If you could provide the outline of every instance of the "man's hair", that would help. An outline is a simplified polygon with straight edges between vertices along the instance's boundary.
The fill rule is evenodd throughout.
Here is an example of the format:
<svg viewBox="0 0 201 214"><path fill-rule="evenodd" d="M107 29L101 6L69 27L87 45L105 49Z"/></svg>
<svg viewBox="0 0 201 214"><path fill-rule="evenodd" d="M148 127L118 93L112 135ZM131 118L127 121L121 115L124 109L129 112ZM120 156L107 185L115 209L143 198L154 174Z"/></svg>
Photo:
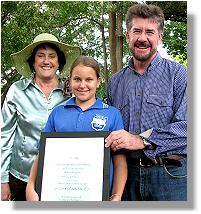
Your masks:
<svg viewBox="0 0 201 214"><path fill-rule="evenodd" d="M164 14L161 8L155 5L149 5L144 3L142 4L136 4L130 7L127 12L126 17L126 23L127 31L128 31L132 28L132 24L133 18L137 18L138 17L146 19L154 19L157 21L158 25L158 30L163 32L164 26Z"/></svg>

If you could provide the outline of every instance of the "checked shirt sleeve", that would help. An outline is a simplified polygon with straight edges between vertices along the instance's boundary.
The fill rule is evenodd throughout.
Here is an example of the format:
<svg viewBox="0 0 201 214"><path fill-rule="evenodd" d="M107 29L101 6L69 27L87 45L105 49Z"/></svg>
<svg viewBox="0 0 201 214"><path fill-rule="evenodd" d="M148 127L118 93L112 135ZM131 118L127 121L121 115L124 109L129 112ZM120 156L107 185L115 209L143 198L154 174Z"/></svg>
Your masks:
<svg viewBox="0 0 201 214"><path fill-rule="evenodd" d="M176 154L184 154L186 153L187 141L187 79L186 70L181 68L175 77L174 82L174 86L173 91L174 89L173 98L174 96L173 106L173 110L174 114L172 118L171 122L164 127L153 128L150 135L147 139L149 142L156 145L156 149L154 150L145 150L145 154L149 157L153 158L156 156Z"/></svg>

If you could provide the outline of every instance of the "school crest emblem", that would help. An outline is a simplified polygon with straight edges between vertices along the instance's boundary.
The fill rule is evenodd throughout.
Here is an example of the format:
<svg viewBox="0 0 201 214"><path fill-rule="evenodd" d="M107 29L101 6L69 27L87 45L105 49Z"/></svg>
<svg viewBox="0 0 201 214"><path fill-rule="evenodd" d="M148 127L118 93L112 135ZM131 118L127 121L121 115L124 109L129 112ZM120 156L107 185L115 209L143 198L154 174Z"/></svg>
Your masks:
<svg viewBox="0 0 201 214"><path fill-rule="evenodd" d="M91 123L93 129L97 131L102 131L106 125L107 119L108 118L100 115L98 115L96 114L93 118L92 122Z"/></svg>

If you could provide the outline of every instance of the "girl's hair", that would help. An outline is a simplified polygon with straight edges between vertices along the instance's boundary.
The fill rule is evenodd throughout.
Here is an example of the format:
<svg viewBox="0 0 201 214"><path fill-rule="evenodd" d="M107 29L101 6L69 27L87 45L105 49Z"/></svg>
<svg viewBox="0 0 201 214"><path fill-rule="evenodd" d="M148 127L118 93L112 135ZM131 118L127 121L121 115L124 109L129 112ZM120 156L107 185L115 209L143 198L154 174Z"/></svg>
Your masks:
<svg viewBox="0 0 201 214"><path fill-rule="evenodd" d="M66 63L66 59L64 54L55 44L49 43L42 43L35 47L31 55L28 59L29 60L27 60L32 71L34 71L34 66L33 66L35 59L36 52L41 48L46 49L48 47L49 47L55 50L57 54L58 58L59 67L59 71L61 72L63 68Z"/></svg>
<svg viewBox="0 0 201 214"><path fill-rule="evenodd" d="M136 4L130 7L127 12L126 19L126 23L127 31L128 31L132 28L132 24L133 18L138 18L138 17L150 19L154 19L157 21L158 25L158 30L162 32L163 32L164 26L164 14L161 8L155 5L150 5L143 3L141 4Z"/></svg>
<svg viewBox="0 0 201 214"><path fill-rule="evenodd" d="M94 58L86 56L79 56L74 62L71 67L70 72L70 77L71 79L73 69L77 66L80 65L84 65L84 66L93 68L95 70L97 78L101 77L100 76L100 67L98 63Z"/></svg>

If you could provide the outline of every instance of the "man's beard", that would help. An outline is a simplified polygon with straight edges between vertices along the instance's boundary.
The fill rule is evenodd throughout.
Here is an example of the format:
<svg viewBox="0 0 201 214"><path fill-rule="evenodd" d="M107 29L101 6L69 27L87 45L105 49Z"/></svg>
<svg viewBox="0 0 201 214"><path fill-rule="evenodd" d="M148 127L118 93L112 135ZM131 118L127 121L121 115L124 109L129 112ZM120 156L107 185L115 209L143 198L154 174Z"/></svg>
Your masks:
<svg viewBox="0 0 201 214"><path fill-rule="evenodd" d="M157 49L152 49L149 53L145 55L137 54L136 55L135 51L131 50L133 57L137 60L142 62L146 61L151 58L152 58L152 57L157 51Z"/></svg>
<svg viewBox="0 0 201 214"><path fill-rule="evenodd" d="M136 43L134 48L132 47L130 47L130 49L134 58L139 61L143 62L148 60L148 59L152 58L153 55L157 52L157 48L155 49L151 49L151 51L147 54L146 55L142 54L138 54L134 51L135 47L139 47L150 48L151 46L151 45L143 43L138 42Z"/></svg>

